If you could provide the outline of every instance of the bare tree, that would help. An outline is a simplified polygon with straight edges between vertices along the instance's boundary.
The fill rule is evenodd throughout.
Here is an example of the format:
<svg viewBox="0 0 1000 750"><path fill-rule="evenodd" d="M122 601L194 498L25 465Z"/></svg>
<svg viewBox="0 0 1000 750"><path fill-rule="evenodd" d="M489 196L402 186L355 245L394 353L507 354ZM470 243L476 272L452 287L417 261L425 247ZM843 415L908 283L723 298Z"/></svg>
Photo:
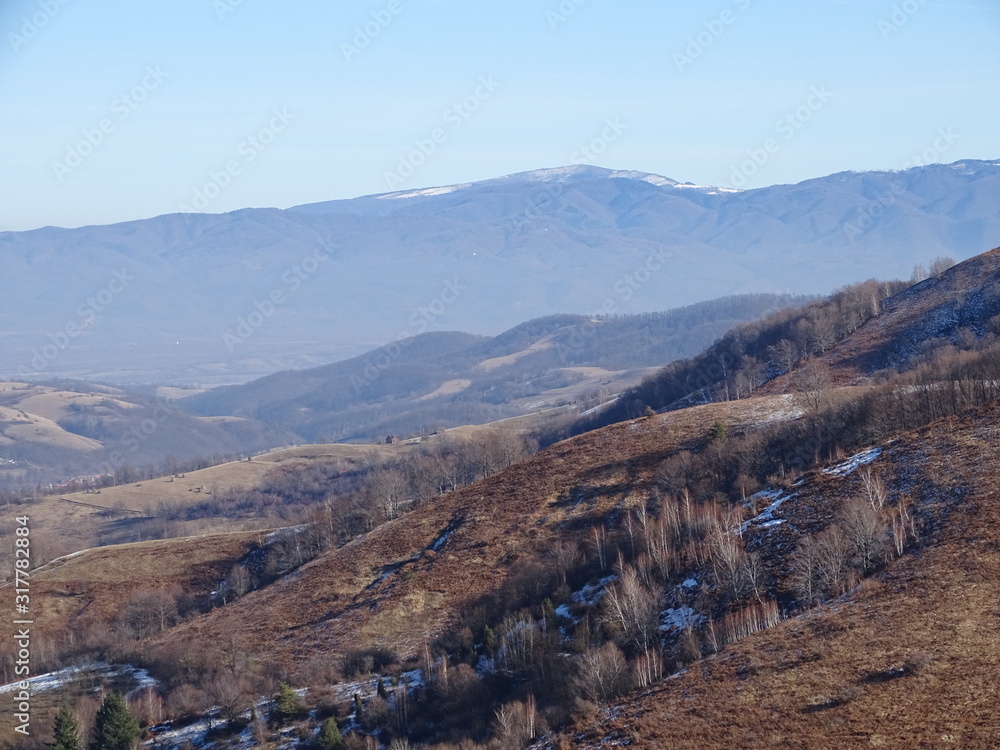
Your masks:
<svg viewBox="0 0 1000 750"><path fill-rule="evenodd" d="M929 271L929 275L936 279L940 279L943 274L952 267L956 265L957 261L951 257L938 257L931 261Z"/></svg>
<svg viewBox="0 0 1000 750"><path fill-rule="evenodd" d="M643 651L653 645L657 636L660 598L658 593L645 586L633 566L625 566L618 580L608 586L602 601L606 619L615 629L620 631L624 639Z"/></svg>
<svg viewBox="0 0 1000 750"><path fill-rule="evenodd" d="M211 701L220 707L222 717L230 722L235 721L245 711L249 709L252 701L250 692L244 677L230 674L223 675L219 674L206 685L206 691Z"/></svg>
<svg viewBox="0 0 1000 750"><path fill-rule="evenodd" d="M587 650L580 658L579 675L580 686L591 699L599 703L606 703L619 695L628 688L629 678L627 661L619 648L614 644L609 642L599 648Z"/></svg>
<svg viewBox="0 0 1000 750"><path fill-rule="evenodd" d="M241 597L251 590L252 586L252 580L249 572L245 566L238 564L233 566L226 580L226 584L230 591L237 597Z"/></svg>
<svg viewBox="0 0 1000 750"><path fill-rule="evenodd" d="M578 544L573 542L559 540L549 549L548 554L555 568L558 579L560 585L567 585L567 574L578 564L582 556Z"/></svg>
<svg viewBox="0 0 1000 750"><path fill-rule="evenodd" d="M880 512L885 506L888 499L888 490L881 476L869 465L865 465L858 473L864 489L867 500L873 509Z"/></svg>
<svg viewBox="0 0 1000 750"><path fill-rule="evenodd" d="M776 344L772 348L770 353L772 358L784 372L789 373L798 361L799 357L799 353L798 349L793 342L783 338Z"/></svg>
<svg viewBox="0 0 1000 750"><path fill-rule="evenodd" d="M814 362L801 373L797 385L802 394L807 412L812 416L816 416L827 403L832 383L832 376L829 368L824 362Z"/></svg>
<svg viewBox="0 0 1000 750"><path fill-rule="evenodd" d="M819 554L819 548L812 536L807 536L800 540L792 559L791 583L799 600L808 605L812 602L816 593L816 584Z"/></svg>
<svg viewBox="0 0 1000 750"><path fill-rule="evenodd" d="M888 525L880 512L869 502L861 498L850 499L839 512L839 523L853 550L853 555L859 567L865 572L871 571L880 559L884 557L888 540Z"/></svg>
<svg viewBox="0 0 1000 750"><path fill-rule="evenodd" d="M849 543L842 529L838 525L833 524L817 536L815 541L817 546L816 569L818 581L821 589L827 594L835 595L840 593L844 583L850 551Z"/></svg>
<svg viewBox="0 0 1000 750"><path fill-rule="evenodd" d="M743 592L745 581L746 554L741 539L720 526L714 531L709 540L709 545L714 572L719 585L729 590L734 599L738 599Z"/></svg>
<svg viewBox="0 0 1000 750"><path fill-rule="evenodd" d="M409 484L406 475L398 469L386 469L374 473L369 484L369 490L372 494L375 503L384 519L391 520L399 516L403 511L408 502L408 492Z"/></svg>

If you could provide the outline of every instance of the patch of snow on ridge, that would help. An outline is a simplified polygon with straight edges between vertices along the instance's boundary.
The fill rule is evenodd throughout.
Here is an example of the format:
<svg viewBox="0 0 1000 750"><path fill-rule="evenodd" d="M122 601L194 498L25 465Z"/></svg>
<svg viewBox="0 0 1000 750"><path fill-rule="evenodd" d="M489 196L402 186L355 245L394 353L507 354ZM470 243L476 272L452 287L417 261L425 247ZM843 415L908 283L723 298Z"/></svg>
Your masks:
<svg viewBox="0 0 1000 750"><path fill-rule="evenodd" d="M467 183L462 185L457 185L429 188L397 193L392 193L379 196L379 199L395 200L416 197L444 195L468 186Z"/></svg>
<svg viewBox="0 0 1000 750"><path fill-rule="evenodd" d="M772 501L763 511L753 518L743 523L740 528L740 533L745 532L749 528L751 524L757 524L763 527L768 527L778 525L775 521L783 522L785 519L775 519L773 514L786 501L794 497L794 494L785 494L782 490L774 489L766 489L752 495L749 501L752 505L755 499L770 500Z"/></svg>
<svg viewBox="0 0 1000 750"><path fill-rule="evenodd" d="M860 467L876 460L882 454L882 449L877 447L873 447L852 456L846 460L834 466L823 470L823 473L839 476L847 476Z"/></svg>

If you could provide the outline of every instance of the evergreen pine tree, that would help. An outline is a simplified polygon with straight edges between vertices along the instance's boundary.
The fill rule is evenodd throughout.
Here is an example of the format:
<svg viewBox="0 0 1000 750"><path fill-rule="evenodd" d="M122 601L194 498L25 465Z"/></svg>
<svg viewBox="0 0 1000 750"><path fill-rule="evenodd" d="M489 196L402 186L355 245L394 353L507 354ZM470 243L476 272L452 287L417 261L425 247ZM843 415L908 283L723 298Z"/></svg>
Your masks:
<svg viewBox="0 0 1000 750"><path fill-rule="evenodd" d="M716 421L712 426L710 433L710 436L713 442L720 443L725 442L728 436L728 428L726 424L720 421Z"/></svg>
<svg viewBox="0 0 1000 750"><path fill-rule="evenodd" d="M127 708L124 698L120 693L110 692L104 698L101 707L97 713L94 727L88 750L133 750L142 734L137 721Z"/></svg>
<svg viewBox="0 0 1000 750"><path fill-rule="evenodd" d="M324 750L332 750L343 744L343 738L338 725L335 719L331 717L326 720L323 724L318 739L320 747Z"/></svg>
<svg viewBox="0 0 1000 750"><path fill-rule="evenodd" d="M274 716L279 722L290 720L299 717L303 712L303 708L300 697L287 683L281 682L279 685L279 692L276 700Z"/></svg>
<svg viewBox="0 0 1000 750"><path fill-rule="evenodd" d="M483 643L486 654L492 659L494 655L496 643L496 639L495 632L487 625L484 630Z"/></svg>
<svg viewBox="0 0 1000 750"><path fill-rule="evenodd" d="M55 719L53 727L55 741L51 746L53 750L80 750L79 730L77 722L73 714L64 706Z"/></svg>

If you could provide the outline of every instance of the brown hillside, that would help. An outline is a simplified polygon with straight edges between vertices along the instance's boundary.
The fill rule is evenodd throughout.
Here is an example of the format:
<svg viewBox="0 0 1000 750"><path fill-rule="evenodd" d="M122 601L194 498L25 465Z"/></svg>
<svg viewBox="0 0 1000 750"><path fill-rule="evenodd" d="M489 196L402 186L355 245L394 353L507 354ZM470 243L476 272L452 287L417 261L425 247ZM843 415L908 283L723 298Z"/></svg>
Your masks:
<svg viewBox="0 0 1000 750"><path fill-rule="evenodd" d="M604 712L599 721L576 728L571 745L588 748L621 745L638 748L764 748L943 747L994 748L1000 746L1000 681L1000 638L996 637L1000 614L1000 485L996 471L1000 408L993 407L962 419L950 418L898 439L878 460L893 473L923 488L930 533L922 550L903 558L830 605L806 613L728 647L722 652Z"/></svg>
<svg viewBox="0 0 1000 750"><path fill-rule="evenodd" d="M232 633L249 653L264 653L301 666L318 653L335 654L349 648L385 646L405 656L414 654L425 640L439 633L462 605L500 586L518 555L545 548L561 537L578 539L584 526L597 522L608 512L646 499L654 467L681 448L704 446L711 424L724 419L735 430L798 414L795 397L780 396L696 407L679 412L622 423L560 443L484 481L445 496L312 561L288 577L162 635L162 640L186 641L195 638L208 642Z"/></svg>
<svg viewBox="0 0 1000 750"><path fill-rule="evenodd" d="M1000 311L1000 247L953 266L939 278L929 278L887 299L882 312L840 343L813 360L827 363L836 374L838 382L846 384L860 384L868 381L870 375L881 370L906 366L930 342L946 340L967 345L962 339L962 329L979 336L991 330L998 331L995 317ZM761 389L765 393L785 392L792 374L776 379Z"/></svg>

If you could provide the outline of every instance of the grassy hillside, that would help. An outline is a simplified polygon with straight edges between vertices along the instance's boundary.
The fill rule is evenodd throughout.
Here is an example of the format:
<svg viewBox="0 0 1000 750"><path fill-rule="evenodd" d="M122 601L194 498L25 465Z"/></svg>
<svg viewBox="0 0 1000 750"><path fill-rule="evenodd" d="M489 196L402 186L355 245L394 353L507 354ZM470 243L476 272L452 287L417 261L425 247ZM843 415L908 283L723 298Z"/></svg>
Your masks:
<svg viewBox="0 0 1000 750"><path fill-rule="evenodd" d="M94 384L67 382L36 384L17 382L0 382L0 488L29 487L68 480L75 475L113 474L122 468L162 464L168 455L176 463L199 458L258 450L282 437L244 419L216 420L195 416L172 402L154 399L120 389Z"/></svg>

